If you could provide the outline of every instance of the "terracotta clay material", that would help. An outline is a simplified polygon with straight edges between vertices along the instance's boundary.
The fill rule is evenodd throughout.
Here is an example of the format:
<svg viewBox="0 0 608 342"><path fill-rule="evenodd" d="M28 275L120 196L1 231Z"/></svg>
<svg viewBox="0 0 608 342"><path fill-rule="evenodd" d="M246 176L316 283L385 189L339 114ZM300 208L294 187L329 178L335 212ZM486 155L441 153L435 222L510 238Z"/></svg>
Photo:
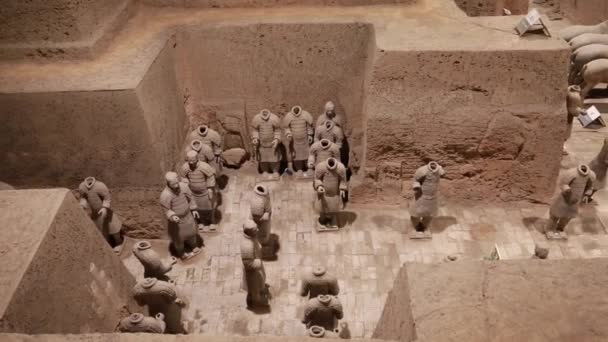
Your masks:
<svg viewBox="0 0 608 342"><path fill-rule="evenodd" d="M113 248L122 244L121 230L122 226L122 221L118 215L114 213L111 207L111 196L108 187L102 182L92 177L88 177L78 186L78 192L80 196L80 205L86 209L90 209L90 216L100 231Z"/></svg>
<svg viewBox="0 0 608 342"><path fill-rule="evenodd" d="M578 49L572 53L572 61L569 80L570 84L580 84L582 81L582 74L584 66L593 61L600 59L608 59L608 45L598 44L593 44L585 46Z"/></svg>
<svg viewBox="0 0 608 342"><path fill-rule="evenodd" d="M319 266L314 268L312 272L303 277L300 291L300 295L309 298L314 298L320 295L332 295L337 296L340 290L337 278L327 273L325 267Z"/></svg>
<svg viewBox="0 0 608 342"><path fill-rule="evenodd" d="M608 82L608 55L607 58L597 59L590 62L584 65L581 71L580 76L582 79L582 85L581 95L582 99L585 99L591 90L600 83L604 83Z"/></svg>
<svg viewBox="0 0 608 342"><path fill-rule="evenodd" d="M140 313L134 313L127 317L122 319L119 323L118 330L125 333L152 333L163 334L166 328L166 324L164 321L164 315L161 313L157 313L155 317L147 317Z"/></svg>
<svg viewBox="0 0 608 342"><path fill-rule="evenodd" d="M545 229L548 238L561 238L565 237L565 228L569 221L577 215L579 205L582 201L584 196L589 196L592 194L593 184L596 178L595 173L591 170L589 166L582 164L575 168L570 169L560 177L558 184L559 192L555 195L550 208L550 217Z"/></svg>
<svg viewBox="0 0 608 342"><path fill-rule="evenodd" d="M319 141L323 139L329 140L336 144L338 148L342 148L344 138L344 134L342 128L334 123L334 121L330 120L326 120L325 122L315 128L315 141Z"/></svg>
<svg viewBox="0 0 608 342"><path fill-rule="evenodd" d="M608 138L605 138L601 149L593 160L589 164L590 169L592 170L596 177L593 183L593 189L592 194L588 196L587 200L589 203L592 199L591 196L596 192L605 188L607 179L606 177L608 170Z"/></svg>
<svg viewBox="0 0 608 342"><path fill-rule="evenodd" d="M309 300L306 305L304 311L304 317L302 321L308 328L312 326L319 326L324 328L325 330L332 331L336 328L338 320L342 319L344 314L342 306L338 298L330 295L320 295Z"/></svg>
<svg viewBox="0 0 608 342"><path fill-rule="evenodd" d="M308 160L308 166L310 169L315 168L316 165L325 161L330 158L340 158L340 150L338 146L334 143L327 139L322 139L313 144L310 149L310 154Z"/></svg>
<svg viewBox="0 0 608 342"><path fill-rule="evenodd" d="M593 44L599 44L608 45L608 34L589 33L585 33L576 37L569 41L569 45L570 45L573 51L581 47Z"/></svg>
<svg viewBox="0 0 608 342"><path fill-rule="evenodd" d="M317 200L320 212L320 222L324 224L329 228L338 228L338 214L344 206L346 199L346 192L348 188L346 176L346 167L335 158L330 158L323 162L316 165L315 172L315 178L313 184L314 189L317 193Z"/></svg>
<svg viewBox="0 0 608 342"><path fill-rule="evenodd" d="M253 118L251 128L252 143L257 150L257 158L260 170L265 174L270 173L278 173L280 157L277 147L281 138L281 125L279 117L268 110L264 109Z"/></svg>
<svg viewBox="0 0 608 342"><path fill-rule="evenodd" d="M199 160L198 155L195 151L189 151L186 157L186 161L182 166L180 170L180 175L182 179L187 181L193 199L196 204L198 215L196 219L200 231L206 227L212 230L216 230L215 221L216 201L217 197L216 188L217 190L215 169L205 162Z"/></svg>
<svg viewBox="0 0 608 342"><path fill-rule="evenodd" d="M250 204L250 218L254 221L257 226L258 230L256 237L260 244L264 245L268 243L270 238L272 221L272 207L269 189L261 183L254 186L253 195Z"/></svg>
<svg viewBox="0 0 608 342"><path fill-rule="evenodd" d="M438 208L437 195L440 179L446 173L438 163L433 161L428 164L418 168L414 175L414 181L412 187L414 191L414 200L410 207L410 212L412 224L417 232L426 232L430 225L432 219L437 213Z"/></svg>
<svg viewBox="0 0 608 342"><path fill-rule="evenodd" d="M183 300L179 298L175 285L169 282L159 280L155 278L145 278L137 283L133 289L133 295L138 304L143 306L147 306L150 314L155 316L160 313L164 315L167 333L177 334L186 332L181 322L182 308L185 304Z"/></svg>
<svg viewBox="0 0 608 342"><path fill-rule="evenodd" d="M150 241L139 241L133 245L133 254L142 264L144 268L144 277L148 278L167 279L166 273L170 271L177 260L173 257L163 260L151 247Z"/></svg>
<svg viewBox="0 0 608 342"><path fill-rule="evenodd" d="M294 106L285 116L283 119L284 133L288 143L289 153L289 160L291 164L289 168L299 172L307 170L307 160L309 155L310 145L312 144L314 131L313 124L313 119L310 113L304 110L299 106Z"/></svg>
<svg viewBox="0 0 608 342"><path fill-rule="evenodd" d="M177 173L169 172L164 176L167 184L160 196L160 203L165 213L168 223L168 231L176 256L185 259L197 254L201 251L198 240L199 237L195 221L199 216L197 211L198 207L188 185L179 181Z"/></svg>
<svg viewBox="0 0 608 342"><path fill-rule="evenodd" d="M331 100L325 104L324 111L317 119L316 123L316 127L320 126L329 120L333 121L337 126L344 128L346 123L343 115L336 113L335 109L335 105Z"/></svg>
<svg viewBox="0 0 608 342"><path fill-rule="evenodd" d="M567 41L569 41L583 34L587 33L608 34L608 20L603 22L595 25L576 25L568 27L559 32L560 36Z"/></svg>
<svg viewBox="0 0 608 342"><path fill-rule="evenodd" d="M217 163L217 157L214 152L211 146L202 142L201 140L196 139L191 142L185 149L185 156L190 151L195 151L198 155L198 159L208 164L214 168L216 173L220 172L222 165Z"/></svg>
<svg viewBox="0 0 608 342"><path fill-rule="evenodd" d="M567 110L567 128L565 138L566 141L571 135L574 118L586 113L581 95L581 88L577 85L572 85L568 87L566 104Z"/></svg>
<svg viewBox="0 0 608 342"><path fill-rule="evenodd" d="M247 306L251 308L269 306L269 292L266 283L266 275L262 258L262 253L261 246L256 237L258 230L256 224L251 220L247 220L243 226L243 235L241 239L240 249L244 272L242 285L242 289L247 291L247 299L246 297Z"/></svg>

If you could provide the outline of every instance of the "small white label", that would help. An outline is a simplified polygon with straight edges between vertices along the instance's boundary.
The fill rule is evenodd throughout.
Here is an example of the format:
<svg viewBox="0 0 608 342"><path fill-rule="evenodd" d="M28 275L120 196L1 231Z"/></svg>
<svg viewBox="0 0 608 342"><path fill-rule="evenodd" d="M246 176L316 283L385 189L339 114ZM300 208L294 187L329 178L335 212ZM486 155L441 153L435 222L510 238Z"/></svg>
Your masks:
<svg viewBox="0 0 608 342"><path fill-rule="evenodd" d="M586 115L580 114L578 117L583 127L586 127L597 119L601 117L601 115L597 108L594 106L592 106L586 110Z"/></svg>
<svg viewBox="0 0 608 342"><path fill-rule="evenodd" d="M537 23L540 18L540 13L536 10L538 9L532 9L526 16L525 18L529 26L531 26L537 24Z"/></svg>

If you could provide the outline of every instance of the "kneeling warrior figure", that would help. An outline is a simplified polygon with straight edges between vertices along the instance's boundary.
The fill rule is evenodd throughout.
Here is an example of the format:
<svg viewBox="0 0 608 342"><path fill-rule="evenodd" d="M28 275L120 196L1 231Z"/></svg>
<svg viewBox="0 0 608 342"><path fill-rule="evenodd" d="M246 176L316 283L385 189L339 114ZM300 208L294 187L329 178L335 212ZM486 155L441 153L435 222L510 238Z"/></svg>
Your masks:
<svg viewBox="0 0 608 342"><path fill-rule="evenodd" d="M415 230L412 235L413 238L430 237L430 232L429 227L433 217L437 214L438 207L437 200L437 193L441 176L445 173L442 167L436 162L433 161L417 169L414 175L413 189L414 191L414 200L411 206L410 214L412 224Z"/></svg>
<svg viewBox="0 0 608 342"><path fill-rule="evenodd" d="M278 146L281 136L280 120L277 115L273 114L269 110L264 109L252 119L252 143L259 153L259 165L263 175L267 177L269 173L278 173L279 169L279 155Z"/></svg>
<svg viewBox="0 0 608 342"><path fill-rule="evenodd" d="M168 232L177 257L187 259L201 252L198 240L199 237L196 225L195 220L200 218L195 201L187 184L179 182L177 173L173 172L167 172L165 176L166 186L160 196L160 203L165 212L168 222Z"/></svg>
<svg viewBox="0 0 608 342"><path fill-rule="evenodd" d="M119 216L112 211L111 206L111 196L108 187L102 182L92 177L88 177L79 185L78 190L80 197L79 203L83 209L90 208L90 216L98 228L115 252L119 252L121 246L123 241L121 235L122 222Z"/></svg>
<svg viewBox="0 0 608 342"><path fill-rule="evenodd" d="M346 170L343 164L334 158L330 158L316 165L315 176L313 187L317 193L317 197L320 213L320 223L326 226L326 229L334 230L338 229L338 216L344 205L346 198L346 192L348 187L346 179Z"/></svg>
<svg viewBox="0 0 608 342"><path fill-rule="evenodd" d="M285 135L288 141L289 146L290 162L289 168L296 171L301 176L303 172L307 171L307 161L309 154L309 148L313 141L313 119L309 112L302 110L301 106L294 106L288 114L284 117L283 122L285 130Z"/></svg>
<svg viewBox="0 0 608 342"><path fill-rule="evenodd" d="M215 218L215 203L216 193L215 195L216 185L215 170L208 164L198 159L198 154L194 151L188 151L186 158L186 162L182 165L181 172L181 178L187 182L193 198L197 206L197 210L199 215L198 222L198 229L202 231L206 228L212 231L216 231Z"/></svg>
<svg viewBox="0 0 608 342"><path fill-rule="evenodd" d="M558 183L560 191L553 199L550 209L550 217L545 229L545 232L548 239L567 239L565 228L571 219L575 217L578 213L578 207L584 196L588 196L592 194L594 181L596 177L594 172L586 165L582 164L575 168L569 169L561 176Z"/></svg>

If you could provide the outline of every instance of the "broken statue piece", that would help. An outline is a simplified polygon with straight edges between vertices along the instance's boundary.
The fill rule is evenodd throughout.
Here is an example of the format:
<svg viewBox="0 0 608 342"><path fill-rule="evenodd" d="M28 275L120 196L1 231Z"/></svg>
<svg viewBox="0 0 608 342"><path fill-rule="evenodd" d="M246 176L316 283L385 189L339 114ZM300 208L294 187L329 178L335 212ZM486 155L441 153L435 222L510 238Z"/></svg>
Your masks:
<svg viewBox="0 0 608 342"><path fill-rule="evenodd" d="M166 328L166 324L164 320L164 315L161 313L157 313L155 317L147 317L140 313L134 313L127 317L120 320L118 327L118 331L126 333L152 333L163 334Z"/></svg>
<svg viewBox="0 0 608 342"><path fill-rule="evenodd" d="M339 286L337 278L327 273L325 267L319 266L314 268L310 274L306 274L303 278L300 293L301 296L306 296L310 298L314 298L320 295L333 295L335 296L339 294Z"/></svg>
<svg viewBox="0 0 608 342"><path fill-rule="evenodd" d="M144 268L144 277L148 278L167 279L166 273L168 273L176 262L174 256L163 260L151 247L153 246L147 241L138 241L133 247L133 254L142 264Z"/></svg>
<svg viewBox="0 0 608 342"><path fill-rule="evenodd" d="M311 114L304 110L299 106L294 106L289 113L287 113L283 120L285 135L288 141L289 155L291 164L289 168L299 172L307 170L307 161L309 154L310 146L313 142L313 132L314 134L313 120Z"/></svg>
<svg viewBox="0 0 608 342"><path fill-rule="evenodd" d="M330 140L326 139L322 139L314 143L313 144L310 149L308 161L308 168L311 169L315 168L317 164L321 163L325 161L330 158L340 159L340 150L338 146Z"/></svg>
<svg viewBox="0 0 608 342"><path fill-rule="evenodd" d="M338 338L338 332L336 331L329 331L324 328L320 326L312 325L314 326L309 327L307 331L308 332L308 336L312 338Z"/></svg>
<svg viewBox="0 0 608 342"><path fill-rule="evenodd" d="M588 165L581 164L577 167L568 170L560 177L558 185L560 190L553 198L549 214L549 220L545 228L545 232L548 239L566 239L565 228L571 219L575 217L578 213L579 204L583 199L583 197L591 195L595 179L595 175Z"/></svg>
<svg viewBox="0 0 608 342"><path fill-rule="evenodd" d="M186 157L186 161L182 166L180 170L180 175L187 184L192 194L192 198L196 204L198 215L197 221L199 230L203 230L206 228L212 231L216 230L215 221L216 200L217 196L216 191L216 179L215 170L209 164L199 160L197 153L194 151L189 151Z"/></svg>
<svg viewBox="0 0 608 342"><path fill-rule="evenodd" d="M78 187L80 198L79 202L82 207L90 209L90 216L100 231L112 247L116 247L122 244L121 230L122 226L122 222L119 216L111 209L111 196L108 187L102 182L92 177L87 177Z"/></svg>
<svg viewBox="0 0 608 342"><path fill-rule="evenodd" d="M165 212L168 222L168 231L176 256L183 259L188 258L200 253L199 238L195 220L199 218L199 214L197 211L197 205L187 184L180 182L178 176L175 172L167 172L165 176L166 186L160 196L160 203Z"/></svg>
<svg viewBox="0 0 608 342"><path fill-rule="evenodd" d="M313 187L317 194L317 200L320 213L320 223L324 224L327 229L333 230L338 229L338 214L343 208L346 198L346 192L348 188L346 177L346 167L335 158L330 158L325 161L317 165L315 171L315 178L313 183Z"/></svg>
<svg viewBox="0 0 608 342"><path fill-rule="evenodd" d="M281 125L279 117L268 110L265 109L253 117L251 128L252 126L252 143L257 151L257 158L261 170L263 174L272 173L278 173L279 169L279 155L278 146L281 136Z"/></svg>
<svg viewBox="0 0 608 342"><path fill-rule="evenodd" d="M324 109L324 113L320 115L317 119L316 125L315 127L322 125L325 121L330 120L334 122L338 126L340 126L343 130L345 126L345 121L343 116L336 113L335 110L335 105L332 101L328 101L325 105Z"/></svg>
<svg viewBox="0 0 608 342"><path fill-rule="evenodd" d="M592 193L587 197L586 201L591 203L593 194L600 190L604 189L606 184L606 177L608 169L608 138L605 138L601 149L594 159L588 165L595 175L595 179L593 183Z"/></svg>
<svg viewBox="0 0 608 342"><path fill-rule="evenodd" d="M436 215L438 210L437 195L440 179L445 173L443 169L437 162L431 161L431 162L417 169L414 175L413 183L414 197L413 202L410 207L410 215L412 224L416 231L415 235L430 235L429 227L433 217Z"/></svg>
<svg viewBox="0 0 608 342"><path fill-rule="evenodd" d="M312 326L319 326L329 331L334 331L337 325L338 320L343 319L343 308L338 298L330 295L320 295L309 300L306 305L304 311L304 317L302 321L309 328Z"/></svg>
<svg viewBox="0 0 608 342"><path fill-rule="evenodd" d="M147 306L150 314L155 316L160 313L164 315L167 333L177 334L181 333L185 333L181 320L182 308L185 304L183 300L179 298L177 290L174 284L169 282L163 281L153 278L145 278L137 283L133 289L133 296L137 303L142 306Z"/></svg>
<svg viewBox="0 0 608 342"><path fill-rule="evenodd" d="M266 276L263 262L262 261L262 248L256 237L259 229L253 220L247 220L243 225L243 236L240 245L241 258L243 263L244 273L242 288L247 291L246 303L248 307L252 308L262 306L268 306L270 297L268 287L266 283Z"/></svg>

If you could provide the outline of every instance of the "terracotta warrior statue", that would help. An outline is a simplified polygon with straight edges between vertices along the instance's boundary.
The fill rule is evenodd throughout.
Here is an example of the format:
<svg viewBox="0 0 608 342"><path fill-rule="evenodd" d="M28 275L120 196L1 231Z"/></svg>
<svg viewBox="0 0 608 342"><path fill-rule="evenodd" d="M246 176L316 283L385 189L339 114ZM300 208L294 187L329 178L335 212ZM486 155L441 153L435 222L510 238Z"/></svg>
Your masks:
<svg viewBox="0 0 608 342"><path fill-rule="evenodd" d="M304 309L304 317L302 321L309 328L312 326L319 326L324 328L325 330L332 331L336 328L338 320L343 319L343 308L338 298L330 295L320 295L309 300Z"/></svg>
<svg viewBox="0 0 608 342"><path fill-rule="evenodd" d="M332 101L328 101L325 105L325 109L324 113L317 118L316 127L323 125L325 121L330 120L334 122L338 126L344 128L345 121L342 115L338 115L335 111L335 106Z"/></svg>
<svg viewBox="0 0 608 342"><path fill-rule="evenodd" d="M335 158L330 158L316 165L313 187L317 193L317 197L320 204L320 222L328 228L338 229L338 213L342 210L346 197L346 192L348 187L346 179L346 167Z"/></svg>
<svg viewBox="0 0 608 342"><path fill-rule="evenodd" d="M109 243L114 248L120 246L123 241L121 235L122 222L120 218L111 208L111 196L108 187L102 182L92 177L88 177L79 185L78 190L80 197L79 203L83 209L90 209L90 216L98 228Z"/></svg>
<svg viewBox="0 0 608 342"><path fill-rule="evenodd" d="M337 145L339 149L342 148L343 141L344 139L344 135L343 131L341 127L336 125L332 120L327 120L321 125L316 127L315 132L315 141L319 141L323 139L326 139L331 141Z"/></svg>
<svg viewBox="0 0 608 342"><path fill-rule="evenodd" d="M173 257L163 259L152 249L149 241L140 241L133 245L133 254L142 264L144 268L144 277L149 278L155 278L165 280L169 278L165 275L170 271L177 260Z"/></svg>
<svg viewBox="0 0 608 342"><path fill-rule="evenodd" d="M254 193L250 203L250 217L256 224L258 229L257 238L258 242L262 245L263 251L263 259L267 260L275 257L276 250L272 249L269 253L264 253L266 247L270 242L272 212L272 208L270 196L270 193L267 187L261 184L254 185Z"/></svg>
<svg viewBox="0 0 608 342"><path fill-rule="evenodd" d="M414 175L413 183L414 199L410 208L411 222L416 231L422 233L430 233L428 229L433 217L437 214L438 207L437 195L440 179L445 173L443 169L437 162L431 161L431 162L417 169Z"/></svg>
<svg viewBox="0 0 608 342"><path fill-rule="evenodd" d="M592 202L592 197L596 192L605 188L606 182L606 177L608 169L608 138L605 138L602 148L593 160L589 164L590 169L592 170L596 177L595 181L593 183L593 188L591 194L584 201L588 203Z"/></svg>
<svg viewBox="0 0 608 342"><path fill-rule="evenodd" d="M134 298L139 305L148 307L149 314L154 316L160 313L164 315L167 333L176 334L185 333L181 320L181 310L185 303L178 295L177 291L173 283L159 280L155 278L145 278L137 283L133 289Z"/></svg>
<svg viewBox="0 0 608 342"><path fill-rule="evenodd" d="M185 152L186 154L190 151L195 151L198 155L198 159L210 165L215 170L215 174L218 175L220 174L222 169L222 165L217 163L217 158L214 153L212 148L210 146L203 143L199 140L193 140L187 148Z"/></svg>
<svg viewBox="0 0 608 342"><path fill-rule="evenodd" d="M308 168L311 169L315 168L316 165L325 161L330 158L340 159L340 150L338 146L334 143L327 139L322 139L316 142L311 146L308 161Z"/></svg>
<svg viewBox="0 0 608 342"><path fill-rule="evenodd" d="M334 276L327 274L325 267L319 266L314 268L311 274L307 274L302 281L300 293L301 296L306 296L310 298L315 298L319 295L332 295L337 296L339 293L339 285L337 280Z"/></svg>
<svg viewBox="0 0 608 342"><path fill-rule="evenodd" d="M578 214L578 208L580 203L585 195L591 195L596 176L589 166L582 164L577 167L568 170L561 176L558 184L560 191L553 199L550 209L550 217L545 230L548 239L565 239L566 235L564 230L570 220Z"/></svg>
<svg viewBox="0 0 608 342"><path fill-rule="evenodd" d="M572 85L568 87L566 105L567 103L567 126L566 135L564 141L570 138L572 130L574 118L580 115L586 115L586 113L581 95L581 88L577 85Z"/></svg>
<svg viewBox="0 0 608 342"><path fill-rule="evenodd" d="M118 331L126 333L152 333L163 334L166 328L166 324L164 320L164 315L161 313L157 313L155 317L147 317L140 313L134 313L129 316L120 320L118 327Z"/></svg>
<svg viewBox="0 0 608 342"><path fill-rule="evenodd" d="M251 308L258 306L269 306L269 295L268 286L266 283L266 276L264 266L262 260L262 255L261 246L256 237L258 232L257 225L251 220L247 220L243 226L243 237L240 246L241 254L244 270L244 274L242 288L247 291L247 306Z"/></svg>
<svg viewBox="0 0 608 342"><path fill-rule="evenodd" d="M192 194L192 198L196 204L198 215L198 226L199 230L203 230L207 228L212 231L216 230L215 219L216 180L215 171L209 164L199 160L198 155L195 151L189 151L186 157L186 161L182 166L180 170L180 175L187 184Z"/></svg>
<svg viewBox="0 0 608 342"><path fill-rule="evenodd" d="M307 170L307 161L309 154L309 148L313 141L313 135L314 131L313 124L313 120L311 114L304 110L299 106L294 106L288 114L284 117L283 122L286 137L289 142L289 150L291 158L289 168L298 172L301 173Z"/></svg>
<svg viewBox="0 0 608 342"><path fill-rule="evenodd" d="M165 176L166 186L160 196L160 203L165 212L168 222L168 230L176 256L185 260L201 252L198 244L198 234L195 220L200 218L199 214L197 210L197 205L187 184L180 182L177 173L173 172L167 172Z"/></svg>
<svg viewBox="0 0 608 342"><path fill-rule="evenodd" d="M270 173L278 173L279 169L279 156L278 145L281 138L281 126L279 117L268 110L264 109L253 118L252 123L252 143L259 153L259 163L262 173L267 176Z"/></svg>
<svg viewBox="0 0 608 342"><path fill-rule="evenodd" d="M194 140L199 140L202 144L206 145L211 148L215 157L216 170L219 174L221 171L222 161L221 157L222 151L222 139L219 133L206 125L199 125L195 130L191 132L188 141L191 146Z"/></svg>

